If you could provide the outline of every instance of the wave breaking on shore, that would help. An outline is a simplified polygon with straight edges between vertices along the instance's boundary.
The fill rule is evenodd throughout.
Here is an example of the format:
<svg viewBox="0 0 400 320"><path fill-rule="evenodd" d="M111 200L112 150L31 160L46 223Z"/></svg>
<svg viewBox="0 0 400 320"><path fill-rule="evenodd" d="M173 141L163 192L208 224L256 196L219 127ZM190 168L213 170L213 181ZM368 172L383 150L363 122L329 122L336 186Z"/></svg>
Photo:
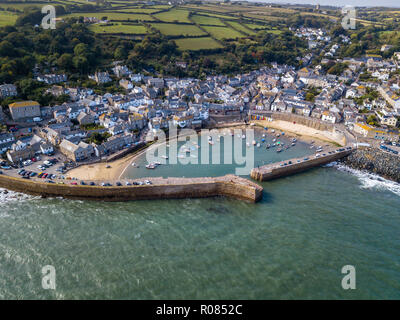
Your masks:
<svg viewBox="0 0 400 320"><path fill-rule="evenodd" d="M352 168L346 165L340 164L336 164L335 167L340 171L349 173L357 177L361 183L360 188L365 189L374 189L378 190L389 191L400 197L400 184L394 181L389 180L382 177L376 174Z"/></svg>

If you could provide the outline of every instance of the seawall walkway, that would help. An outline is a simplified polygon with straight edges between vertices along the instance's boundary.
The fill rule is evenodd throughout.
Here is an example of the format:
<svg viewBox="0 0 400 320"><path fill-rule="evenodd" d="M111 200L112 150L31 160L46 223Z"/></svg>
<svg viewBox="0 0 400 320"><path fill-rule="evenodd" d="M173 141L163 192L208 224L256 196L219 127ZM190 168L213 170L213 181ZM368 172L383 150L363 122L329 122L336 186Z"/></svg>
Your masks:
<svg viewBox="0 0 400 320"><path fill-rule="evenodd" d="M307 156L300 158L291 159L270 164L260 167L252 169L251 173L251 177L256 180L261 181L266 181L294 174L338 160L350 154L354 149L350 147L346 147L344 148L332 149L328 151L324 151L321 155L315 155Z"/></svg>
<svg viewBox="0 0 400 320"><path fill-rule="evenodd" d="M263 188L257 184L249 180L233 175L228 175L220 177L192 178L148 178L153 183L148 185L112 186L102 186L76 185L56 183L50 183L7 176L4 174L0 174L0 187L19 192L46 197L59 197L86 200L119 201L157 199L186 198L200 198L207 197L222 196L255 202L259 201L262 197Z"/></svg>

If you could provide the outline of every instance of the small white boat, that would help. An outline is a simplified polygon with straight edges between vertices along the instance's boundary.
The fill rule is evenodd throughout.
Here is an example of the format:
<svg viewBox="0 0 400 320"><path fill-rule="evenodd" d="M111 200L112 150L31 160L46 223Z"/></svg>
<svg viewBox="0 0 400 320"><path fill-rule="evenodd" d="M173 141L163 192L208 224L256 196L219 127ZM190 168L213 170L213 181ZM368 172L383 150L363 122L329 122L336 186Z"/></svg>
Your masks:
<svg viewBox="0 0 400 320"><path fill-rule="evenodd" d="M207 142L211 145L214 145L214 142L210 140L210 141Z"/></svg>
<svg viewBox="0 0 400 320"><path fill-rule="evenodd" d="M273 133L276 131L273 129L270 131Z"/></svg>
<svg viewBox="0 0 400 320"><path fill-rule="evenodd" d="M157 161L156 160L153 164L157 166L161 165L161 163Z"/></svg>
<svg viewBox="0 0 400 320"><path fill-rule="evenodd" d="M261 146L260 143L257 143L257 147L260 147Z"/></svg>
<svg viewBox="0 0 400 320"><path fill-rule="evenodd" d="M252 142L252 145L256 145L256 141L254 139Z"/></svg>
<svg viewBox="0 0 400 320"><path fill-rule="evenodd" d="M164 155L161 155L161 158L168 159L168 156Z"/></svg>
<svg viewBox="0 0 400 320"><path fill-rule="evenodd" d="M314 148L313 144L311 147L310 145L310 149L313 149Z"/></svg>
<svg viewBox="0 0 400 320"><path fill-rule="evenodd" d="M180 154L176 157L181 158L185 158L185 155Z"/></svg>
<svg viewBox="0 0 400 320"><path fill-rule="evenodd" d="M168 144L166 144L166 147L169 148L171 146Z"/></svg>
<svg viewBox="0 0 400 320"><path fill-rule="evenodd" d="M245 139L247 137L244 135L242 135L242 139Z"/></svg>
<svg viewBox="0 0 400 320"><path fill-rule="evenodd" d="M247 147L250 147L250 143L248 141L246 144Z"/></svg>
<svg viewBox="0 0 400 320"><path fill-rule="evenodd" d="M264 134L262 136L264 139L266 135Z"/></svg>
<svg viewBox="0 0 400 320"><path fill-rule="evenodd" d="M148 164L146 166L147 169L155 169L156 167L156 165L152 163Z"/></svg>
<svg viewBox="0 0 400 320"><path fill-rule="evenodd" d="M274 137L273 142L276 142L276 139Z"/></svg>

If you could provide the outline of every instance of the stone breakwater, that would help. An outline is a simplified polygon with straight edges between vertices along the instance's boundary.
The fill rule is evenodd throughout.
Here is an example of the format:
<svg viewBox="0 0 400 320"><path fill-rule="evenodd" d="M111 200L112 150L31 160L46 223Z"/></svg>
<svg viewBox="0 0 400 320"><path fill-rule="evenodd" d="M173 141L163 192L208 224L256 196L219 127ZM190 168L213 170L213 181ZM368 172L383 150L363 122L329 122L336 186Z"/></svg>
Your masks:
<svg viewBox="0 0 400 320"><path fill-rule="evenodd" d="M223 196L255 202L259 201L262 197L263 188L257 184L249 180L233 175L228 175L220 177L194 178L148 178L152 181L152 185L115 186L105 187L99 186L77 185L47 183L19 178L11 177L0 173L0 187L19 192L46 197L59 197L84 200L120 201L139 200L184 198L198 198L219 196Z"/></svg>
<svg viewBox="0 0 400 320"><path fill-rule="evenodd" d="M326 155L317 157L314 155L302 158L291 159L271 164L266 165L258 168L254 168L251 172L251 177L256 180L261 181L266 181L275 179L291 175L297 173L335 161L344 157L348 155L352 152L352 148L343 148L340 150L325 151Z"/></svg>
<svg viewBox="0 0 400 320"><path fill-rule="evenodd" d="M376 148L364 147L359 148L350 155L342 160L341 162L350 167L356 169L361 170L365 170L377 174L394 181L400 183L400 157L395 155L384 152Z"/></svg>

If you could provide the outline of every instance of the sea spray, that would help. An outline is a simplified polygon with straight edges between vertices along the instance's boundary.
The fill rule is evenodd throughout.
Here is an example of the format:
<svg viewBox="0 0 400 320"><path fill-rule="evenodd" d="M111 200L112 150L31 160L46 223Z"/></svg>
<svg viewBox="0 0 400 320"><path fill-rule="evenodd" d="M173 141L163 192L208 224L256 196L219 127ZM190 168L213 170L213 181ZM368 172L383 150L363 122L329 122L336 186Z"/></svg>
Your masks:
<svg viewBox="0 0 400 320"><path fill-rule="evenodd" d="M399 196L400 196L400 184L390 180L383 178L376 174L371 173L352 168L343 164L337 164L336 167L339 170L343 172L347 172L357 177L361 184L360 188L364 189L368 189L387 190Z"/></svg>

